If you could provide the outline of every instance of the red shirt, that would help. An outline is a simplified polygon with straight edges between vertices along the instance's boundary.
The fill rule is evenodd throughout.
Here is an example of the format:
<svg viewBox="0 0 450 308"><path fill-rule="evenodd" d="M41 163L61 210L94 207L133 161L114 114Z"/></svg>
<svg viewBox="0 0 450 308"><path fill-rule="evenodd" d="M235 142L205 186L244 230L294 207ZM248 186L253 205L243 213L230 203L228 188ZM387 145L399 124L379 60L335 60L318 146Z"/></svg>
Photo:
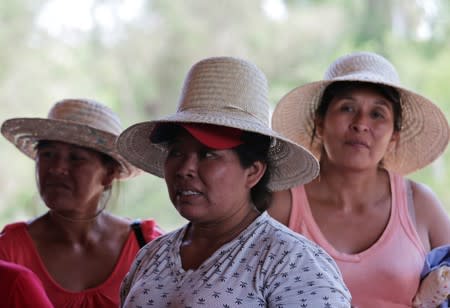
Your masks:
<svg viewBox="0 0 450 308"><path fill-rule="evenodd" d="M1 307L7 307L24 308L28 307L41 308L52 308L53 306L47 296L40 281L32 271L22 266L13 263L0 260L0 289Z"/></svg>
<svg viewBox="0 0 450 308"><path fill-rule="evenodd" d="M22 222L6 225L0 236L0 259L20 264L30 269L39 277L50 300L55 307L74 308L112 307L117 308L119 304L119 288L122 281L129 269L140 247L139 246L133 231L131 231L119 257L118 261L111 275L101 284L95 287L78 292L73 292L65 289L58 284L49 274L40 256L28 231L26 223ZM153 220L143 220L141 224L142 231L146 240L149 241L161 235L161 231Z"/></svg>

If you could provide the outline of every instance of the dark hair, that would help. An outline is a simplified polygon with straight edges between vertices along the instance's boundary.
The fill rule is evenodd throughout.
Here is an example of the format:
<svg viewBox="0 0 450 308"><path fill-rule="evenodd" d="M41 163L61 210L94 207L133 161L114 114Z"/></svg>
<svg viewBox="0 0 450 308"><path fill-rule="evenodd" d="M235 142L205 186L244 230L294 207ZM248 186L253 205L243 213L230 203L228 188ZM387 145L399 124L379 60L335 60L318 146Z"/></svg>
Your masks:
<svg viewBox="0 0 450 308"><path fill-rule="evenodd" d="M394 131L401 131L402 121L402 111L399 92L394 88L386 85L367 82L353 81L338 81L332 83L325 88L318 106L315 112L315 118L324 118L331 102L335 97L354 89L369 88L377 92L390 102L392 103L394 118ZM315 124L311 138L311 144L312 146L316 130Z"/></svg>
<svg viewBox="0 0 450 308"><path fill-rule="evenodd" d="M265 173L258 183L251 189L251 197L252 201L258 210L262 212L266 210L270 203L272 194L268 188L268 184L271 175L270 170L269 152L271 141L270 137L251 132L244 132L241 138L244 142L244 143L232 149L238 154L238 156L242 167L247 168L256 161L260 161L268 166L267 167Z"/></svg>

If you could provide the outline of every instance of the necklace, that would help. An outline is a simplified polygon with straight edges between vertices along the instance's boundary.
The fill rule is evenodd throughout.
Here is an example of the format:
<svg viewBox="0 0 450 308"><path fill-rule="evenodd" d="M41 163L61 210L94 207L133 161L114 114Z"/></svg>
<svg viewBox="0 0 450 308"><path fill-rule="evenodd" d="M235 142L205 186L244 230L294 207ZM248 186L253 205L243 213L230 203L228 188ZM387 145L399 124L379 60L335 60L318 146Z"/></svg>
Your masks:
<svg viewBox="0 0 450 308"><path fill-rule="evenodd" d="M106 208L104 207L102 208L92 216L85 218L72 218L64 215L54 210L50 210L49 213L63 219L64 220L76 223L81 222L87 222L95 220L104 210Z"/></svg>
<svg viewBox="0 0 450 308"><path fill-rule="evenodd" d="M49 210L49 213L54 215L67 221L74 222L74 223L83 222L89 222L94 220L104 211L109 200L111 196L111 188L107 189L103 193L99 202L102 206L93 216L85 218L74 218L68 217L54 210Z"/></svg>

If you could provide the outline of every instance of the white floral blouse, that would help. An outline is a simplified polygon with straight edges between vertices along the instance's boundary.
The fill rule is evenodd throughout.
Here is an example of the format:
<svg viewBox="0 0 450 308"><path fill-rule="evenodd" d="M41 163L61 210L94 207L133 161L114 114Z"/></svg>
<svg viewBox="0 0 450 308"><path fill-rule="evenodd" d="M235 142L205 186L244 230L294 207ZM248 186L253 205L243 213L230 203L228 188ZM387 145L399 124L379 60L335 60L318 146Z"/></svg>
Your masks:
<svg viewBox="0 0 450 308"><path fill-rule="evenodd" d="M179 308L198 307L281 307L350 307L351 296L333 259L320 247L271 218L267 213L263 213L236 238L222 246L196 270L184 270L180 262L179 249L188 225L160 237L146 245L139 253L121 287L121 295L122 307L175 307Z"/></svg>

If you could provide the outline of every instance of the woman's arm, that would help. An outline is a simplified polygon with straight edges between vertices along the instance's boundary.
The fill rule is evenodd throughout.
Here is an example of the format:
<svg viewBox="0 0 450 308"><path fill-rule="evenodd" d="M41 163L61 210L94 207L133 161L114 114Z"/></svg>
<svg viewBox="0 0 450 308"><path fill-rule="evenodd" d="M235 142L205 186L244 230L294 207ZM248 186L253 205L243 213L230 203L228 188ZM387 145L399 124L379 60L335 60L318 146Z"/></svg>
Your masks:
<svg viewBox="0 0 450 308"><path fill-rule="evenodd" d="M446 244L450 244L450 219L447 212L433 191L425 185L417 182L412 182L414 205L416 213L417 229L427 252L428 251L439 246Z"/></svg>

